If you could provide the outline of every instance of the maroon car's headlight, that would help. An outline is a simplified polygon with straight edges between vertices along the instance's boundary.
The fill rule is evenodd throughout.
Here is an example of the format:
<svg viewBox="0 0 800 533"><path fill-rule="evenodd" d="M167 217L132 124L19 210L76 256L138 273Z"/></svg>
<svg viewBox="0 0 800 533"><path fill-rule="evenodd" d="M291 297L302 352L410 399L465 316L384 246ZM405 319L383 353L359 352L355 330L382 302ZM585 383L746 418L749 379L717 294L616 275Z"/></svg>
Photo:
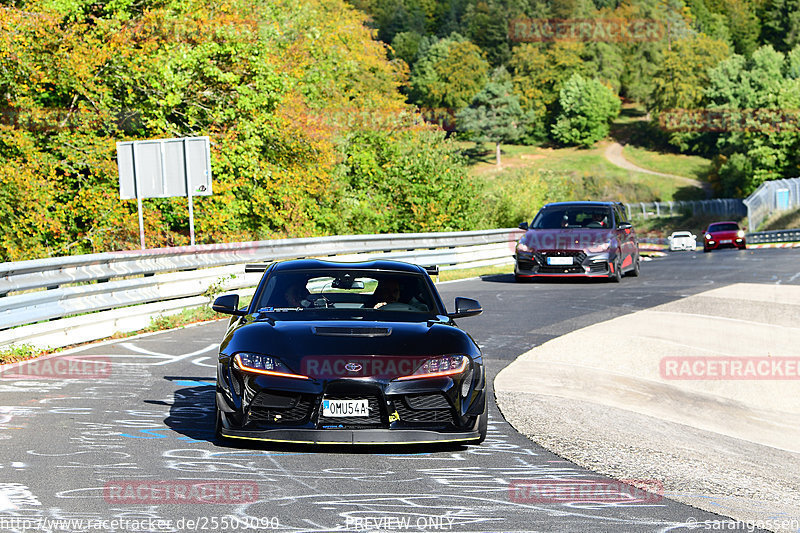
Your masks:
<svg viewBox="0 0 800 533"><path fill-rule="evenodd" d="M744 238L745 236L745 232L743 230L739 230L737 233L737 237L740 238Z"/></svg>
<svg viewBox="0 0 800 533"><path fill-rule="evenodd" d="M469 358L465 355L450 355L431 358L426 360L413 374L397 378L397 380L404 380L450 376L461 374L468 368L469 362Z"/></svg>
<svg viewBox="0 0 800 533"><path fill-rule="evenodd" d="M267 355L245 352L237 354L234 359L236 366L241 370L247 372L274 376L295 378L302 379L310 379L309 377L292 373L285 365L276 358Z"/></svg>
<svg viewBox="0 0 800 533"><path fill-rule="evenodd" d="M713 238L713 237L710 233L706 233L708 234L705 234L705 239L708 240L712 240Z"/></svg>
<svg viewBox="0 0 800 533"><path fill-rule="evenodd" d="M595 244L587 249L589 253L597 253L607 251L610 247L611 243L609 242L605 242L601 243Z"/></svg>
<svg viewBox="0 0 800 533"><path fill-rule="evenodd" d="M534 251L532 247L527 246L524 242L519 241L516 247L516 252L530 253Z"/></svg>

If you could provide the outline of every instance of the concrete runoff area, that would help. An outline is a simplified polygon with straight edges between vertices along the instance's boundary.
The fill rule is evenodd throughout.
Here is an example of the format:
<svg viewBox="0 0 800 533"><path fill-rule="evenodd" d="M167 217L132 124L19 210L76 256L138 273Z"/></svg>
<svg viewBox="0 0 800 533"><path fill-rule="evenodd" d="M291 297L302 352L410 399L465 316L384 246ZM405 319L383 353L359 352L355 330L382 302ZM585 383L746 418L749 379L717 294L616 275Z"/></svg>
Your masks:
<svg viewBox="0 0 800 533"><path fill-rule="evenodd" d="M618 479L657 480L663 484L665 497L774 531L797 531L800 513L800 379L786 379L800 370L800 286L749 284L733 284L587 327L547 342L527 352L498 374L494 383L497 404L508 421L521 433L568 460ZM752 366L729 366L744 358L754 358ZM776 526L776 520L796 521L792 528ZM702 357L701 367L691 365Z"/></svg>

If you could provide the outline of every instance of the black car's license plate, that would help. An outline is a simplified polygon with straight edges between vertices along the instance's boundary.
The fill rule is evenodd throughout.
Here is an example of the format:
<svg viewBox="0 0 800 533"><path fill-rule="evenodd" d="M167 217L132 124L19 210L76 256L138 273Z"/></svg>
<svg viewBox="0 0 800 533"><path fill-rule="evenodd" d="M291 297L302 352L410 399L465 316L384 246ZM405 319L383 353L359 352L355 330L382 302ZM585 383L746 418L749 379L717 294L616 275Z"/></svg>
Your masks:
<svg viewBox="0 0 800 533"><path fill-rule="evenodd" d="M357 416L369 417L369 403L367 399L349 400L343 400L323 399L322 406L322 414L326 417L349 417Z"/></svg>

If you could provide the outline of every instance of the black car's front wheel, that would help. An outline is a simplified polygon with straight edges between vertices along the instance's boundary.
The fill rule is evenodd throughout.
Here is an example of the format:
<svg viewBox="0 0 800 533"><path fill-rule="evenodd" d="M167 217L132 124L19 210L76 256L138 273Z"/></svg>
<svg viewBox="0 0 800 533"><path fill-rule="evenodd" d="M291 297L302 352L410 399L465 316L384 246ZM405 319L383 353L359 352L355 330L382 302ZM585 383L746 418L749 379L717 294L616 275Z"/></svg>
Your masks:
<svg viewBox="0 0 800 533"><path fill-rule="evenodd" d="M222 433L222 426L223 428L222 419L222 415L220 410L218 406L215 401L214 413L215 423L214 433L214 437L215 441L220 442L224 441L225 437Z"/></svg>
<svg viewBox="0 0 800 533"><path fill-rule="evenodd" d="M479 416L478 426L479 434L479 438L477 444L483 443L486 438L488 431L488 405L484 408L484 412Z"/></svg>

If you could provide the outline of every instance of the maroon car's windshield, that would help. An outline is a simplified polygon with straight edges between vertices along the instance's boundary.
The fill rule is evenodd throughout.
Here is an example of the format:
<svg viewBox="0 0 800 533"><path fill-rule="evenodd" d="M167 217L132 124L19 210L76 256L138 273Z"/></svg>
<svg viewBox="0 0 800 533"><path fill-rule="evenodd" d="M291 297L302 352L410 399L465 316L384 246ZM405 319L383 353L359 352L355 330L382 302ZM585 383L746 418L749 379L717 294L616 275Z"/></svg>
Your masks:
<svg viewBox="0 0 800 533"><path fill-rule="evenodd" d="M740 229L736 223L721 223L717 224L713 224L709 226L708 232L734 231L738 231Z"/></svg>
<svg viewBox="0 0 800 533"><path fill-rule="evenodd" d="M549 229L582 228L607 229L611 227L612 221L611 212L610 208L602 206L555 206L542 209L536 216L532 224L532 229Z"/></svg>

